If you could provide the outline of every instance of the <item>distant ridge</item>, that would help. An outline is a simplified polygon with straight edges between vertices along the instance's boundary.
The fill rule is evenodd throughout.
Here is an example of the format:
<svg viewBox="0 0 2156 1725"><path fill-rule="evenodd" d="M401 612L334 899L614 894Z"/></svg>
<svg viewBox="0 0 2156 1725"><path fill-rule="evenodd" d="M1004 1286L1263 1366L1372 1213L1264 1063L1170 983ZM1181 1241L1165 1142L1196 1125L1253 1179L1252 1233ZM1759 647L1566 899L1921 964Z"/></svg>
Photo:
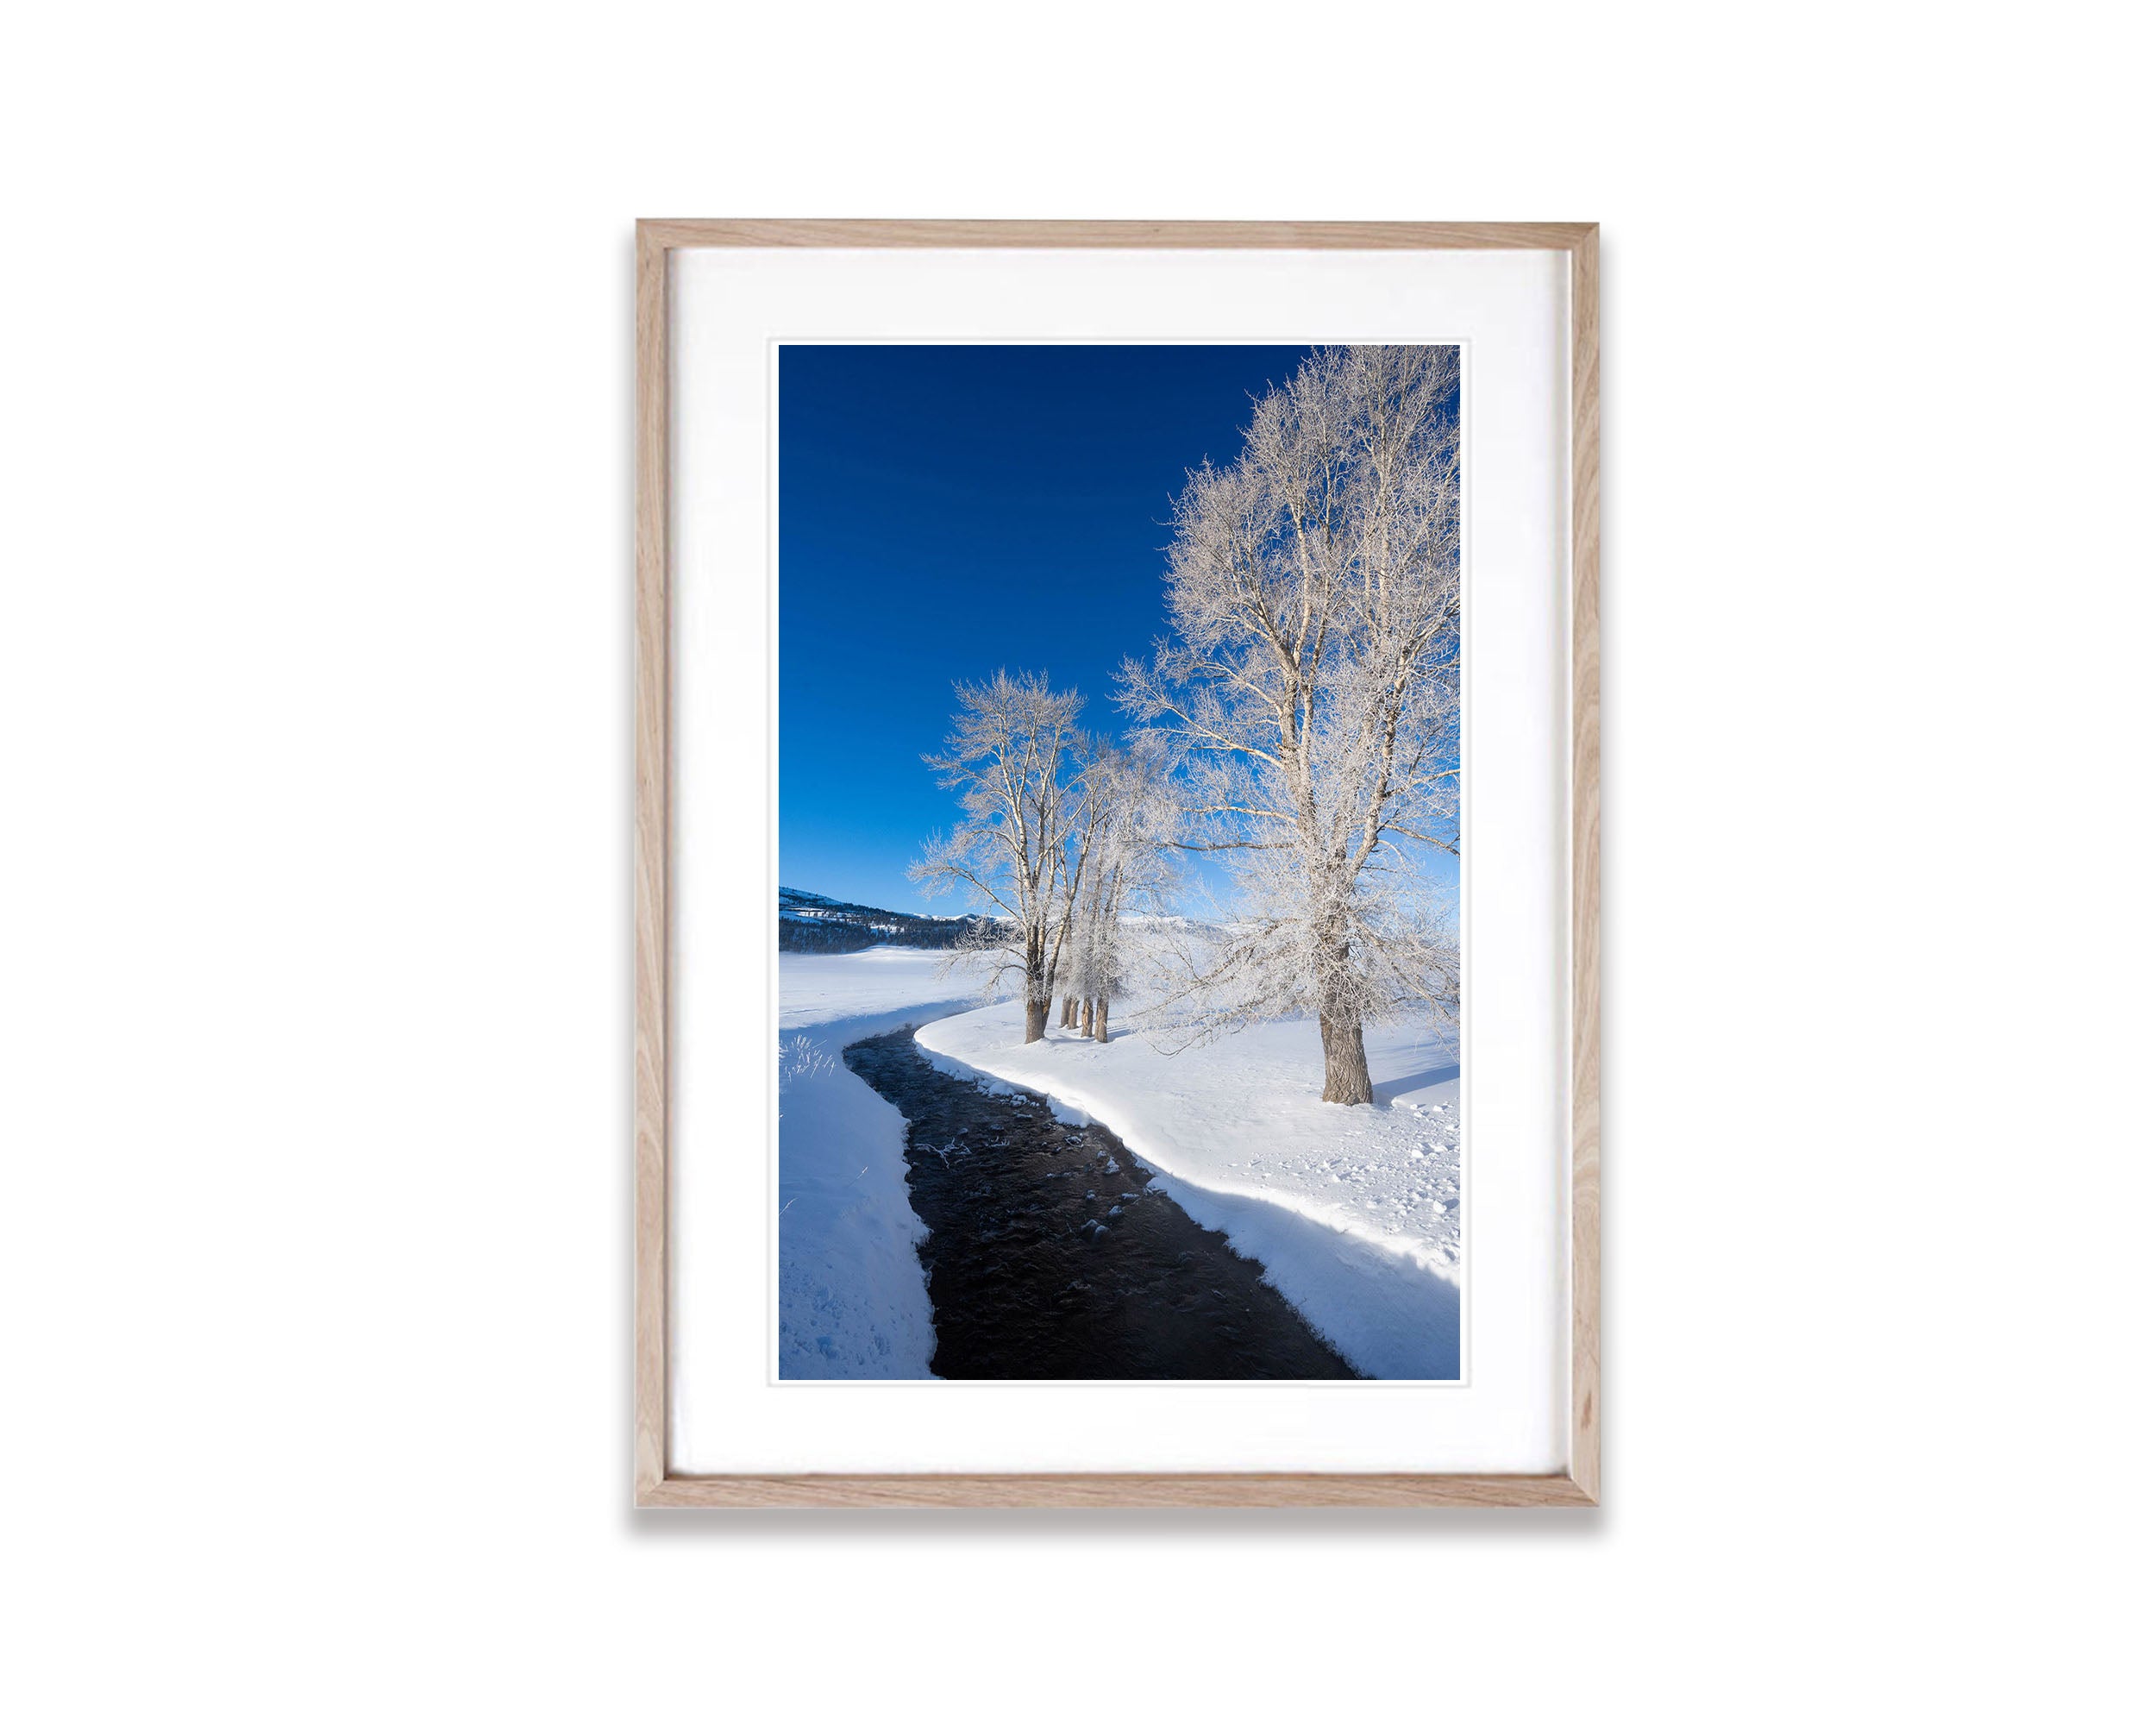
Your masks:
<svg viewBox="0 0 2156 1725"><path fill-rule="evenodd" d="M968 916L931 918L835 900L818 894L780 887L778 895L778 944L780 951L850 952L883 944L940 950L956 946L975 925L990 919Z"/></svg>

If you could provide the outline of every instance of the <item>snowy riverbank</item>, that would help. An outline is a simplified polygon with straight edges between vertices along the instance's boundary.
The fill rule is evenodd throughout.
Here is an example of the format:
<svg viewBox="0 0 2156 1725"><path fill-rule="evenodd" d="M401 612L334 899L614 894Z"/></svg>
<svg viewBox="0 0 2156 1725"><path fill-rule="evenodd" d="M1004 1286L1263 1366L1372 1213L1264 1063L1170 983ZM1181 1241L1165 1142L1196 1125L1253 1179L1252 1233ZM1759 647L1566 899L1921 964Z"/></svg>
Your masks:
<svg viewBox="0 0 2156 1725"><path fill-rule="evenodd" d="M1099 1120L1156 1171L1169 1195L1199 1222L1225 1233L1237 1251L1263 1264L1269 1279L1360 1371L1381 1377L1447 1378L1458 1377L1462 1184L1457 1054L1413 1028L1372 1029L1366 1037L1377 1105L1350 1109L1319 1101L1323 1070L1314 1025L1269 1024L1169 1057L1126 1027L1103 1045L1058 1030L1032 1045L1020 1044L1019 1007L1007 1002L936 1019L917 1032L917 1043L950 1072L1016 1084L1045 1094L1073 1117Z"/></svg>
<svg viewBox="0 0 2156 1725"><path fill-rule="evenodd" d="M914 1247L925 1232L909 1204L901 1114L843 1067L840 1052L849 1044L921 1019L963 1009L978 998L968 978L943 976L943 953L878 947L847 955L781 954L780 957L779 1353L782 1377L924 1377L936 1345L925 1277Z"/></svg>

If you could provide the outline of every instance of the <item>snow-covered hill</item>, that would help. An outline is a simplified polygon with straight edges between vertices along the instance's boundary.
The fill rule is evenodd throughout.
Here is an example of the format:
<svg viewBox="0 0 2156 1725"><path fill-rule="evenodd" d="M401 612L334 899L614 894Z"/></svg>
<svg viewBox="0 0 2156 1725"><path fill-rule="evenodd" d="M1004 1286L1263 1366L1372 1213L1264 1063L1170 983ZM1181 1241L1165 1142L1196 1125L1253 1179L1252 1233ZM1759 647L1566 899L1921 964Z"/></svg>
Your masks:
<svg viewBox="0 0 2156 1725"><path fill-rule="evenodd" d="M970 917L931 918L837 900L813 893L781 887L778 894L778 944L781 952L855 952L881 944L943 950L957 945L979 919Z"/></svg>

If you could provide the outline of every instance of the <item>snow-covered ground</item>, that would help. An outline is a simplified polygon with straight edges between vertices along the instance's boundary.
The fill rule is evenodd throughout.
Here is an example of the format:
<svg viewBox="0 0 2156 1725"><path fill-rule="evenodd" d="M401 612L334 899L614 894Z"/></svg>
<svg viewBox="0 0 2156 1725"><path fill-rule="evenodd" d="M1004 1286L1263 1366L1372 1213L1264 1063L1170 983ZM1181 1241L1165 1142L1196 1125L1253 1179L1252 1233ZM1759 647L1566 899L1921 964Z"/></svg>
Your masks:
<svg viewBox="0 0 2156 1725"><path fill-rule="evenodd" d="M1360 1371L1381 1377L1448 1378L1458 1376L1462 1197L1457 1056L1417 1031L1373 1027L1366 1035L1377 1106L1351 1109L1319 1102L1322 1063L1313 1025L1273 1024L1168 1057L1125 1025L1103 1045L1060 1030L1025 1047L1016 1002L976 1008L977 986L968 975L945 976L939 952L882 947L853 954L780 955L780 1360L782 1377L925 1377L935 1342L925 1278L914 1247L924 1233L907 1198L902 1115L843 1065L844 1046L909 1022L922 1024L916 1040L946 1070L981 1082L1017 1083L1050 1096L1067 1115L1099 1120L1154 1170L1167 1193L1202 1224L1222 1230Z"/></svg>
<svg viewBox="0 0 2156 1725"><path fill-rule="evenodd" d="M983 1074L1045 1094L1069 1115L1099 1120L1156 1171L1169 1195L1201 1224L1225 1231L1237 1251L1263 1264L1269 1278L1357 1369L1379 1377L1448 1378L1458 1377L1462 1185L1457 1052L1417 1029L1372 1027L1365 1033L1376 1106L1351 1108L1319 1102L1323 1063L1313 1023L1267 1025L1169 1057L1126 1026L1105 1045L1053 1029L1044 1041L1023 1045L1019 1007L1014 1001L966 1012L924 1025L915 1038L947 1070L977 1079Z"/></svg>
<svg viewBox="0 0 2156 1725"><path fill-rule="evenodd" d="M952 1010L976 1003L981 994L976 974L970 969L947 976L943 973L950 955L943 951L885 946L845 954L780 954L780 1026L782 1036L803 1027L937 1004Z"/></svg>
<svg viewBox="0 0 2156 1725"><path fill-rule="evenodd" d="M925 1232L911 1208L906 1188L902 1115L842 1064L841 1051L849 1044L921 1019L967 1007L979 996L970 977L942 975L945 954L887 947L844 955L780 954L780 1371L783 1377L926 1377L935 1339L925 1277L914 1246Z"/></svg>

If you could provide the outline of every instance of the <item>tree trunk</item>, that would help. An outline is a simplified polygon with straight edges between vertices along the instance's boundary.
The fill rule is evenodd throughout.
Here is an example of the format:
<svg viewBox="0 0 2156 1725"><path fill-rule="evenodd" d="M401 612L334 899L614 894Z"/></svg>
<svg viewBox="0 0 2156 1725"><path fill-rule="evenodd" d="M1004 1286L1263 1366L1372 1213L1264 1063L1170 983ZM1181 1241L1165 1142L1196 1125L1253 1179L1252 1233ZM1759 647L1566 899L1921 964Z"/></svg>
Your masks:
<svg viewBox="0 0 2156 1725"><path fill-rule="evenodd" d="M1325 1081L1321 1101L1351 1105L1371 1103L1372 1091L1359 1016L1346 1013L1329 1014L1320 1012L1319 1025L1325 1063Z"/></svg>
<svg viewBox="0 0 2156 1725"><path fill-rule="evenodd" d="M1107 1026L1108 1020L1108 1003L1106 996L1098 1000L1094 1022L1094 1036L1098 1042L1106 1043L1109 1040Z"/></svg>
<svg viewBox="0 0 2156 1725"><path fill-rule="evenodd" d="M1092 999L1088 997L1082 1003L1080 1030L1081 1037L1089 1038L1093 1035L1094 1004Z"/></svg>
<svg viewBox="0 0 2156 1725"><path fill-rule="evenodd" d="M1047 995L1035 996L1029 992L1025 1002L1025 1030L1024 1041L1030 1043L1044 1038L1050 1000Z"/></svg>

